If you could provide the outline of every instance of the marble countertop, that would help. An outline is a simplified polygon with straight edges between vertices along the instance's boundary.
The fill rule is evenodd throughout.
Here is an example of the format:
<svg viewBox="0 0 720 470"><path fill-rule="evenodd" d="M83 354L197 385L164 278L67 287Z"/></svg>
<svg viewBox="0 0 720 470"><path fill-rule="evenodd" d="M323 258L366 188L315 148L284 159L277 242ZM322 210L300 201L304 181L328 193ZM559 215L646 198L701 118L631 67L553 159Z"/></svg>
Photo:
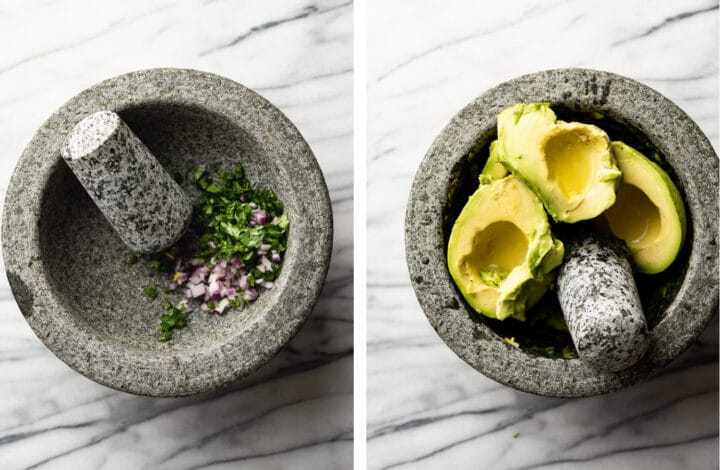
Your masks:
<svg viewBox="0 0 720 470"><path fill-rule="evenodd" d="M368 292L368 451L369 469L510 468L574 469L578 468L657 469L706 469L718 467L718 325L716 316L698 342L656 378L621 392L585 399L550 399L515 391L484 377L453 354L435 334L417 303L408 278L403 245L403 220L413 175L432 141L453 115L479 94L503 81L530 72L557 67L583 67L607 70L637 79L666 95L696 120L718 150L718 3L713 1L605 2L560 1L548 2L519 1L490 3L398 0L394 2L370 2L368 9Z"/></svg>
<svg viewBox="0 0 720 470"><path fill-rule="evenodd" d="M35 1L0 3L0 180L2 197L16 162L37 128L56 108L83 89L106 78L134 70L155 67L194 68L226 76L258 91L285 112L308 140L326 176L334 209L335 227L334 252L326 287L313 315L292 342L269 364L246 380L214 393L179 399L155 399L133 396L103 387L73 371L46 349L30 330L16 306L3 271L0 290L0 468L152 469L207 468L351 468L353 421L352 226L353 209L352 142L352 4L345 0L264 2L220 0L96 2L92 1Z"/></svg>

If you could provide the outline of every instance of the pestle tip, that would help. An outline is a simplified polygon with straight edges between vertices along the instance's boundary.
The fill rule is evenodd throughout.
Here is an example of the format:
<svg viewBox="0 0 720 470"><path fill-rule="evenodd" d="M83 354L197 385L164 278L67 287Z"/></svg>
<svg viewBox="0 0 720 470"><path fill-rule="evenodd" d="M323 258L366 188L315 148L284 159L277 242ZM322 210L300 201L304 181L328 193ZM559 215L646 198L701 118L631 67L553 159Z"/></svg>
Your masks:
<svg viewBox="0 0 720 470"><path fill-rule="evenodd" d="M90 115L86 117L76 124L68 136L66 143L61 152L62 155L65 160L77 160L94 152L116 132L120 126L122 121L116 113L108 110L103 110Z"/></svg>

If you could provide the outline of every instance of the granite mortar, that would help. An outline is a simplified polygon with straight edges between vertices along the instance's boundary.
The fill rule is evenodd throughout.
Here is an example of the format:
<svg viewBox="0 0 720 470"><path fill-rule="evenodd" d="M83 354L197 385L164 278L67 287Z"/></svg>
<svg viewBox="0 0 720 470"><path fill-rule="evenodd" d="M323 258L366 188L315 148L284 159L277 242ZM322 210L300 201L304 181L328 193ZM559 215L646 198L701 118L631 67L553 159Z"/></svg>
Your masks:
<svg viewBox="0 0 720 470"><path fill-rule="evenodd" d="M50 350L77 371L102 384L131 393L153 396L182 396L216 389L246 376L271 359L300 328L318 300L329 265L332 245L332 214L326 183L311 150L295 126L273 105L249 89L226 78L199 71L180 69L150 69L113 77L82 92L60 108L37 131L16 166L5 198L2 240L6 270L14 296L29 325ZM104 109L116 111L171 174L184 173L196 164L230 169L241 161L249 179L261 187L272 189L284 203L291 224L282 272L273 288L243 310L219 316L193 311L188 327L177 331L172 341L163 344L155 339L163 294L153 301L144 296L142 287L154 282L167 284L166 275L160 275L144 261L128 264L128 251L62 159L59 151L73 126L88 115ZM191 199L195 195L187 179L183 186ZM177 293L170 300L179 301L183 293Z"/></svg>
<svg viewBox="0 0 720 470"><path fill-rule="evenodd" d="M634 80L611 73L585 69L556 69L529 74L503 83L481 95L456 114L435 140L422 162L415 176L406 213L405 234L406 257L412 284L419 302L433 328L455 353L478 371L499 382L523 391L549 396L568 397L588 396L613 391L647 379L658 372L689 347L718 310L718 256L717 237L718 215L718 159L709 141L696 124L679 107L657 92ZM662 312L645 310L646 317L661 318L651 328L648 353L631 368L616 372L597 371L578 359L549 358L527 353L507 343L464 300L454 284L446 266L446 234L449 221L442 220L447 200L457 182L458 170L471 150L496 138L496 115L506 107L516 103L542 101L580 113L598 113L639 133L660 151L673 171L684 195L692 232L685 243L691 245L678 263L686 263L686 268L680 270L676 295Z"/></svg>

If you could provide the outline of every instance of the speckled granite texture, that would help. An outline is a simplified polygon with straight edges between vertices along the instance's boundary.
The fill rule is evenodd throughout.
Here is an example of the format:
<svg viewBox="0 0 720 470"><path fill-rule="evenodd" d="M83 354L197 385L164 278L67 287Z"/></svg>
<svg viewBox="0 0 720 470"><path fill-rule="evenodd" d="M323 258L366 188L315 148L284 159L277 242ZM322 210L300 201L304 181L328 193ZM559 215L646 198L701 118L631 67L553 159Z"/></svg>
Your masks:
<svg viewBox="0 0 720 470"><path fill-rule="evenodd" d="M296 333L316 303L325 280L332 246L332 214L324 178L309 146L292 123L268 101L236 82L208 73L179 69L151 69L118 76L87 89L64 105L43 124L25 150L15 170L6 195L3 217L3 249L6 271L18 305L35 333L58 357L83 374L107 386L138 394L158 396L181 396L214 389L245 376L269 360ZM153 302L144 295L141 287L164 278L143 261L128 265L128 251L60 156L60 150L72 127L85 116L107 109L117 112L170 173L186 173L194 164L215 165L228 170L241 161L251 182L272 189L284 203L291 223L282 273L274 287L240 313L220 316L192 313L188 327L178 331L172 341L160 344L154 337L161 312L160 297ZM183 186L193 197L189 180Z"/></svg>
<svg viewBox="0 0 720 470"><path fill-rule="evenodd" d="M557 293L565 320L581 359L586 363L599 370L616 371L629 367L641 359L648 349L648 336L647 327L631 266L628 260L628 250L623 244L613 238L597 236L591 233L581 234L577 242L568 246L567 258L559 271L557 279Z"/></svg>
<svg viewBox="0 0 720 470"><path fill-rule="evenodd" d="M100 111L83 119L73 128L60 154L121 239L131 250L142 253L154 253L172 245L183 235L191 220L192 206L184 191L117 114L111 111Z"/></svg>
<svg viewBox="0 0 720 470"><path fill-rule="evenodd" d="M587 396L615 390L643 380L656 373L683 352L703 329L717 309L718 287L717 225L718 221L718 160L708 140L693 121L671 101L639 82L615 74L585 69L560 69L534 73L503 83L480 96L457 114L435 140L416 174L407 208L405 234L406 255L412 283L419 301L432 326L453 351L477 370L501 383L532 393L553 396ZM677 284L672 302L658 312L646 310L644 315L655 315L662 319L651 329L648 353L634 366L620 372L599 372L578 359L555 359L531 355L508 344L464 302L454 285L446 267L445 244L447 225L442 219L451 188L458 184L458 170L463 168L465 157L473 146L487 144L496 135L496 116L504 108L515 103L547 101L575 112L601 113L608 122L613 121L638 133L660 151L674 171L685 197L693 232L685 243L691 246L678 261Z"/></svg>

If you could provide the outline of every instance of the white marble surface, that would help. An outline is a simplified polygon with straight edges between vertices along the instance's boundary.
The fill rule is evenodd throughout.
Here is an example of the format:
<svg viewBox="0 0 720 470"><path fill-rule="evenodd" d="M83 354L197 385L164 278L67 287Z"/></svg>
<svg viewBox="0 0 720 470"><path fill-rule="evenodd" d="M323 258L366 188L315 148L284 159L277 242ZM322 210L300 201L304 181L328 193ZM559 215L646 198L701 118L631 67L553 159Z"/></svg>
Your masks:
<svg viewBox="0 0 720 470"><path fill-rule="evenodd" d="M711 0L677 1L506 1L498 2L394 1L370 0L368 7L368 348L368 467L373 469L506 468L578 469L709 469L718 467L718 325L717 316L700 340L658 378L618 393L581 400L548 399L514 391L478 374L446 348L427 322L410 287L404 256L403 219L413 175L432 141L455 112L484 91L509 78L541 69L574 66L605 69L638 79L668 96L696 120L718 149L718 3Z"/></svg>
<svg viewBox="0 0 720 470"><path fill-rule="evenodd" d="M169 66L201 69L229 77L258 91L285 112L309 141L326 176L332 200L336 227L333 259L326 287L314 314L294 340L272 362L248 380L214 393L182 399L152 399L132 396L100 386L69 369L40 343L26 324L14 302L3 272L0 292L0 468L118 469L247 468L350 468L352 460L352 208L352 5L346 0L298 0L271 2L218 0L98 2L97 1L1 1L0 6L0 191L4 194L12 170L23 149L41 123L66 100L92 84L115 75L143 68Z"/></svg>

